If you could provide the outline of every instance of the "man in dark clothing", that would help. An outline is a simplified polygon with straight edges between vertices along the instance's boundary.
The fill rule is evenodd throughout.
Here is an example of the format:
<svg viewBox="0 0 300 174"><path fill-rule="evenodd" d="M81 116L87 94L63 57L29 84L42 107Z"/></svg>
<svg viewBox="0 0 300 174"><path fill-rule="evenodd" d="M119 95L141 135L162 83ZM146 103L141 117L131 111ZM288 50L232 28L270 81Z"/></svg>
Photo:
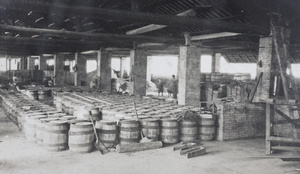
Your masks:
<svg viewBox="0 0 300 174"><path fill-rule="evenodd" d="M177 99L178 87L178 82L175 78L175 75L172 75L172 85L173 91L172 89L173 93L173 98L176 99Z"/></svg>

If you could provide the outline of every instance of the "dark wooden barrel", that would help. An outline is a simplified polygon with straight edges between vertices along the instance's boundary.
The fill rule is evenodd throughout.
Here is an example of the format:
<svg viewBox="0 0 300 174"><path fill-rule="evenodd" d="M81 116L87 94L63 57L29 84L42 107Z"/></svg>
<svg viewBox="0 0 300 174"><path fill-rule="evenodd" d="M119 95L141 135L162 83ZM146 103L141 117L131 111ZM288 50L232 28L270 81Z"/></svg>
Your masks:
<svg viewBox="0 0 300 174"><path fill-rule="evenodd" d="M30 98L37 100L38 100L38 90L27 90L27 94L29 97Z"/></svg>
<svg viewBox="0 0 300 174"><path fill-rule="evenodd" d="M49 99L51 96L51 90L39 90L38 92L38 96L39 100Z"/></svg>
<svg viewBox="0 0 300 174"><path fill-rule="evenodd" d="M209 141L214 139L215 137L215 133L216 129L215 124L215 117L211 114L200 114L200 116L198 122L198 134L200 139L205 141Z"/></svg>
<svg viewBox="0 0 300 174"><path fill-rule="evenodd" d="M176 143L179 141L179 125L177 119L167 118L165 119L161 119L161 132L160 137L162 142L167 144L171 144Z"/></svg>
<svg viewBox="0 0 300 174"><path fill-rule="evenodd" d="M27 140L28 141L32 142L36 142L36 128L37 124L41 121L39 120L43 118L47 118L47 116L46 115L31 115L26 118L26 121L24 131L25 136Z"/></svg>
<svg viewBox="0 0 300 174"><path fill-rule="evenodd" d="M117 137L117 126L115 121L110 121L100 120L102 121L97 121L95 127L96 128L98 137L104 145L104 146L108 148L110 147L114 147L116 145Z"/></svg>
<svg viewBox="0 0 300 174"><path fill-rule="evenodd" d="M91 122L78 122L70 125L69 136L69 150L73 152L83 153L87 153L92 151L94 145L95 137L93 127Z"/></svg>
<svg viewBox="0 0 300 174"><path fill-rule="evenodd" d="M121 120L120 123L120 127L119 140L120 144L127 144L134 143L138 143L140 139L140 126L138 121L136 120Z"/></svg>
<svg viewBox="0 0 300 174"><path fill-rule="evenodd" d="M160 127L159 120L157 119L153 119L149 118L147 119L143 119L140 121L141 127L142 132L144 136L148 138L156 141L159 140L160 131Z"/></svg>
<svg viewBox="0 0 300 174"><path fill-rule="evenodd" d="M58 120L58 118L44 118L40 119L36 126L36 140L38 145L42 145L43 143L43 139L44 135L43 135L45 123L52 121Z"/></svg>
<svg viewBox="0 0 300 174"><path fill-rule="evenodd" d="M197 120L182 120L179 122L180 132L180 141L189 141L196 140L198 137L198 125Z"/></svg>
<svg viewBox="0 0 300 174"><path fill-rule="evenodd" d="M66 121L58 120L54 120L56 121L52 121L44 123L43 134L43 146L46 150L53 151L59 151L66 150L68 147L68 134L69 126Z"/></svg>

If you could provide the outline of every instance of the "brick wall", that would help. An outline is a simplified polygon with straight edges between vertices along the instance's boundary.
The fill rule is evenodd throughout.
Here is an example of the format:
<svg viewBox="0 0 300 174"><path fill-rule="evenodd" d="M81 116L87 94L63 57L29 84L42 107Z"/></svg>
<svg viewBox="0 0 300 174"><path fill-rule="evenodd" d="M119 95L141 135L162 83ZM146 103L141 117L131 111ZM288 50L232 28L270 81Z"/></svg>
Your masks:
<svg viewBox="0 0 300 174"><path fill-rule="evenodd" d="M217 140L223 141L226 140L242 139L246 138L263 137L265 134L265 104L261 103L249 104L231 102L229 103L221 103L217 104L218 109L218 117Z"/></svg>

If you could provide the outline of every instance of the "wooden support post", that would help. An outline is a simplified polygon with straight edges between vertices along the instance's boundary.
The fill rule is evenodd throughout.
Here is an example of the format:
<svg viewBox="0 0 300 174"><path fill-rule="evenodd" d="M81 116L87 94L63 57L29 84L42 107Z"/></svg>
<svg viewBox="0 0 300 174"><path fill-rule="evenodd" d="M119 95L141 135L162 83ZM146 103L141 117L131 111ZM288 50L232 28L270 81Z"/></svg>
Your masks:
<svg viewBox="0 0 300 174"><path fill-rule="evenodd" d="M266 103L266 154L270 154L272 153L271 149L271 145L272 143L273 142L269 141L271 135L271 131L272 127L271 128L273 115L272 110L274 105L269 103Z"/></svg>

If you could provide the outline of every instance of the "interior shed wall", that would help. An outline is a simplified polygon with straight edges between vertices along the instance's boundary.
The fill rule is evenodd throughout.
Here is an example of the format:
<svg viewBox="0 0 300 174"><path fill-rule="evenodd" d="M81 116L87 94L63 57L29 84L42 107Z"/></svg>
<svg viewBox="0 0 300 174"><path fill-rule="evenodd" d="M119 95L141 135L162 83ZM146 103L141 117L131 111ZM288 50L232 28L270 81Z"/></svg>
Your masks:
<svg viewBox="0 0 300 174"><path fill-rule="evenodd" d="M249 103L241 103L231 102L229 103L222 103L218 105L218 123L217 140L222 141L248 138L263 137L265 136L265 125L266 121L265 118L266 108L265 104L261 103L257 103L253 104Z"/></svg>

